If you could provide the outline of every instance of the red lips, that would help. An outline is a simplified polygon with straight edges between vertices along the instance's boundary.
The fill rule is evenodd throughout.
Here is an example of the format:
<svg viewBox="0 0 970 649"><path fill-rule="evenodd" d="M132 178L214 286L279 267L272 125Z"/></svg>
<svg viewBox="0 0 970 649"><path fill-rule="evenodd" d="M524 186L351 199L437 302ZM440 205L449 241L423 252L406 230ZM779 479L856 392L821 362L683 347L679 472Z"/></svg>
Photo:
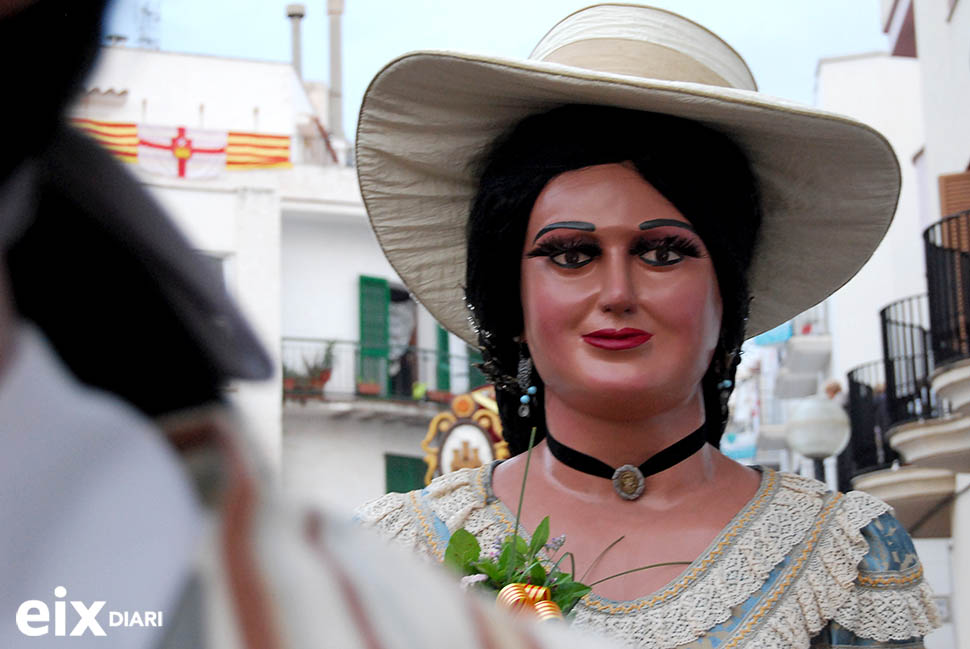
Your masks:
<svg viewBox="0 0 970 649"><path fill-rule="evenodd" d="M609 350L622 350L635 348L645 343L651 339L653 334L642 330L630 328L617 329L602 329L582 335L584 341L596 347Z"/></svg>

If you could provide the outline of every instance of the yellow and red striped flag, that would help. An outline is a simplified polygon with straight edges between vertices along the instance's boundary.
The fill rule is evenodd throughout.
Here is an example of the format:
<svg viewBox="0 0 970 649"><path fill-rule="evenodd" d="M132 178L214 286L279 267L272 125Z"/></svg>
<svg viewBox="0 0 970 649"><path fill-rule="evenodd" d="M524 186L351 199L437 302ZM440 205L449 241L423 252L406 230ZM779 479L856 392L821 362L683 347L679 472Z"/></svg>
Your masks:
<svg viewBox="0 0 970 649"><path fill-rule="evenodd" d="M272 135L242 132L229 132L226 151L226 168L230 170L239 170L276 167L291 167L290 156L290 137L282 135Z"/></svg>
<svg viewBox="0 0 970 649"><path fill-rule="evenodd" d="M137 162L138 146L139 142L137 125L133 123L120 123L102 122L88 119L72 118L72 123L83 132L87 134L122 161L131 163Z"/></svg>

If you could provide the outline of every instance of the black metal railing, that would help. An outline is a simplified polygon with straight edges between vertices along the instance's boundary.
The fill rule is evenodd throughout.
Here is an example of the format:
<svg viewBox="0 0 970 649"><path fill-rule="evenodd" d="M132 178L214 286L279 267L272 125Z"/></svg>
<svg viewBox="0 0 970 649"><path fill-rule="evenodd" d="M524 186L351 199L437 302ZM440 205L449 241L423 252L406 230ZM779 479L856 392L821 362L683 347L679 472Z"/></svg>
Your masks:
<svg viewBox="0 0 970 649"><path fill-rule="evenodd" d="M849 415L851 432L849 444L838 459L840 490L845 491L851 488L851 479L857 475L890 466L899 456L887 443L886 433L892 425L886 392L886 367L883 361L879 360L856 367L848 372L848 398L846 406Z"/></svg>
<svg viewBox="0 0 970 649"><path fill-rule="evenodd" d="M923 233L925 249L929 312L933 357L937 367L970 357L970 209L947 217L927 228Z"/></svg>
<svg viewBox="0 0 970 649"><path fill-rule="evenodd" d="M475 380L475 373L471 372L467 358L437 351L410 346L399 348L361 346L358 342L304 338L284 338L282 344L283 399L300 401L360 397L414 401L428 400L446 402L451 398L453 389L472 389L480 385L468 383Z"/></svg>
<svg viewBox="0 0 970 649"><path fill-rule="evenodd" d="M930 386L930 377L934 369L929 313L928 296L924 294L905 298L889 304L880 311L885 371L884 381L887 414L890 426L909 420L939 416L940 405Z"/></svg>

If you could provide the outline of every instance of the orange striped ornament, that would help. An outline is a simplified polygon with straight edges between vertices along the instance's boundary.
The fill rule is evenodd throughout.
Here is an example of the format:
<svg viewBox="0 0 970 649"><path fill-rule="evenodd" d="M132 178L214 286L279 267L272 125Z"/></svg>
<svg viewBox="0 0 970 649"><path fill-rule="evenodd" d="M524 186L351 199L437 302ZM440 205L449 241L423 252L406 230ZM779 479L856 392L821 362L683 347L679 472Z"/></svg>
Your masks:
<svg viewBox="0 0 970 649"><path fill-rule="evenodd" d="M500 590L497 597L497 602L500 607L516 615L521 614L527 614L535 616L541 621L564 618L558 605L550 599L551 593L549 587L519 583L507 584Z"/></svg>

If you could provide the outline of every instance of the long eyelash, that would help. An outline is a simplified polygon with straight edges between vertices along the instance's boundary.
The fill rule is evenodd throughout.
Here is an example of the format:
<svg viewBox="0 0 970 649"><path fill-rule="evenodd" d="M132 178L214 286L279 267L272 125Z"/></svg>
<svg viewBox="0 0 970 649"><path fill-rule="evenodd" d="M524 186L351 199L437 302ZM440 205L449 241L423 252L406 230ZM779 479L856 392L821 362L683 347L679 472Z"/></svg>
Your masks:
<svg viewBox="0 0 970 649"><path fill-rule="evenodd" d="M699 258L705 256L697 243L693 240L686 237L675 235L660 238L641 237L631 246L630 255L640 255L646 252L663 247L676 252L684 256Z"/></svg>
<svg viewBox="0 0 970 649"><path fill-rule="evenodd" d="M530 258L543 256L550 257L566 252L573 251L577 251L593 257L598 256L602 251L599 245L587 239L576 237L572 238L562 237L546 237L541 243L537 244L534 249L530 251L525 255Z"/></svg>

